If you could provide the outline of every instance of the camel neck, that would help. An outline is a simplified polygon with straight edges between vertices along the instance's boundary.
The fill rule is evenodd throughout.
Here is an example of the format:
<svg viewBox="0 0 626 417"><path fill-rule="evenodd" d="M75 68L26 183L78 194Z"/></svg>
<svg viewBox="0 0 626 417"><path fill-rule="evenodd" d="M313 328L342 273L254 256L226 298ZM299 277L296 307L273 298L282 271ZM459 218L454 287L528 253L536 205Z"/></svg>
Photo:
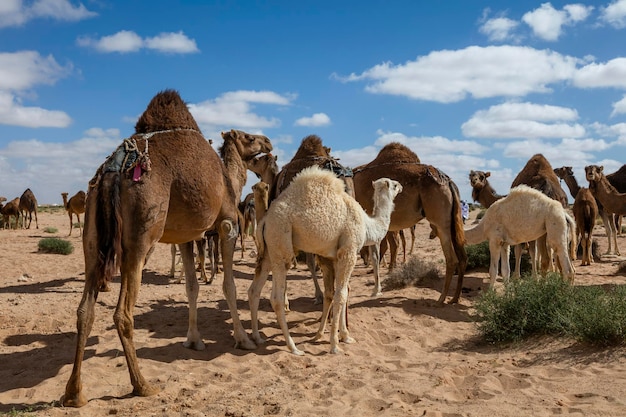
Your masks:
<svg viewBox="0 0 626 417"><path fill-rule="evenodd" d="M227 173L232 183L234 191L236 195L236 201L240 201L243 188L247 180L247 166L243 161L234 141L229 139L225 139L221 149L221 155L226 168Z"/></svg>
<svg viewBox="0 0 626 417"><path fill-rule="evenodd" d="M577 181L574 175L567 175L564 179L565 182L569 189L570 193L574 199L577 195L580 190L581 187L579 186Z"/></svg>

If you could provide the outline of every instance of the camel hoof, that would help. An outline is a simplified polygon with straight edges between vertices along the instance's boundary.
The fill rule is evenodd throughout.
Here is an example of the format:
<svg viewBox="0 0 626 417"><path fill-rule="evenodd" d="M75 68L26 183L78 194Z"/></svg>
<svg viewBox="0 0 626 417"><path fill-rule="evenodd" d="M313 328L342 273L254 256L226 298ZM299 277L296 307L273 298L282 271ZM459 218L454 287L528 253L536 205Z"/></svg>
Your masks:
<svg viewBox="0 0 626 417"><path fill-rule="evenodd" d="M383 295L382 291L376 290L375 290L372 295L372 297L379 297Z"/></svg>
<svg viewBox="0 0 626 417"><path fill-rule="evenodd" d="M79 393L71 395L67 393L61 398L61 402L64 407L71 407L78 408L83 406L87 404L87 401L84 395L80 391Z"/></svg>
<svg viewBox="0 0 626 417"><path fill-rule="evenodd" d="M457 297L455 297L451 299L448 303L449 304L458 304L459 302L459 298Z"/></svg>
<svg viewBox="0 0 626 417"><path fill-rule="evenodd" d="M343 352L339 349L340 348L335 347L334 347L330 349L329 353L332 354L339 354Z"/></svg>
<svg viewBox="0 0 626 417"><path fill-rule="evenodd" d="M304 352L296 348L295 348L291 350L291 353L297 356L304 356L305 354Z"/></svg>
<svg viewBox="0 0 626 417"><path fill-rule="evenodd" d="M185 348L193 349L194 350L201 351L205 349L205 345L201 340L195 341L190 341L188 340L182 343Z"/></svg>
<svg viewBox="0 0 626 417"><path fill-rule="evenodd" d="M252 336L253 341L255 342L257 346L264 344L266 341L264 338L259 335L255 336Z"/></svg>
<svg viewBox="0 0 626 417"><path fill-rule="evenodd" d="M312 341L316 341L321 339L323 337L323 333L319 332L318 331L312 339Z"/></svg>
<svg viewBox="0 0 626 417"><path fill-rule="evenodd" d="M340 339L343 343L350 344L355 343L356 341L355 339L349 336L346 337L341 339Z"/></svg>
<svg viewBox="0 0 626 417"><path fill-rule="evenodd" d="M146 384L146 385L142 387L138 387L134 388L133 393L133 395L137 396L146 397L150 396L155 395L160 392L159 388L155 386L150 384Z"/></svg>
<svg viewBox="0 0 626 417"><path fill-rule="evenodd" d="M233 346L237 349L250 350L254 350L258 347L257 346L254 342L247 338L244 338L246 339L240 341L236 341L235 346ZM262 337L261 340L263 340Z"/></svg>

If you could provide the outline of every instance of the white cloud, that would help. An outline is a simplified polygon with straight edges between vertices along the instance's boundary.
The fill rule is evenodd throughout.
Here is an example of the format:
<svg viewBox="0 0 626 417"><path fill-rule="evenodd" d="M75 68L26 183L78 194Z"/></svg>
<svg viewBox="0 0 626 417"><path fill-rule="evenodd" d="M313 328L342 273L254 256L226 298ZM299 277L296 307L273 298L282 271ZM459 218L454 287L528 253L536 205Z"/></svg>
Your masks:
<svg viewBox="0 0 626 417"><path fill-rule="evenodd" d="M626 27L626 0L618 0L614 1L606 7L601 9L601 13L600 20L603 21L616 28L619 29Z"/></svg>
<svg viewBox="0 0 626 417"><path fill-rule="evenodd" d="M76 7L68 0L35 0L27 4L21 0L3 0L0 3L0 27L20 26L31 20L39 18L49 18L64 21L78 21L96 16L97 13L87 10L85 6L80 2Z"/></svg>
<svg viewBox="0 0 626 417"><path fill-rule="evenodd" d="M34 128L47 127L56 127L61 128L69 126L72 120L65 112L48 110L38 107L25 107L15 100L15 97L9 93L0 91L0 124Z"/></svg>
<svg viewBox="0 0 626 417"><path fill-rule="evenodd" d="M195 40L189 38L181 31L174 33L162 33L156 36L143 39L139 35L132 31L122 30L112 35L106 36L96 39L86 36L79 37L76 42L80 46L93 48L100 52L107 53L117 52L122 53L137 52L143 48L165 53L176 53L183 54L199 52Z"/></svg>
<svg viewBox="0 0 626 417"><path fill-rule="evenodd" d="M316 113L309 117L304 117L300 118L295 121L294 125L299 126L315 127L322 126L327 126L331 124L330 118L324 113Z"/></svg>
<svg viewBox="0 0 626 417"><path fill-rule="evenodd" d="M181 31L174 33L162 33L155 37L145 39L145 44L146 48L157 50L161 52L172 53L192 53L199 52L195 40L189 38Z"/></svg>
<svg viewBox="0 0 626 417"><path fill-rule="evenodd" d="M540 7L530 12L525 13L522 18L522 21L529 25L534 34L544 40L549 41L556 41L561 36L562 32L563 26L570 25L580 22L586 19L594 8L591 6L586 6L579 4L571 4L564 6L563 10L557 10L549 3L543 3Z"/></svg>
<svg viewBox="0 0 626 417"><path fill-rule="evenodd" d="M96 170L121 142L118 129L108 129L94 128L84 132L83 137L71 142L62 143L46 142L36 139L9 142L4 148L0 148L0 177L13 179L3 185L3 195L10 199L20 195L25 189L30 187L35 194L40 204L48 204L59 203L61 199L60 192L67 192L74 193L80 189L87 190L87 182L95 175Z"/></svg>
<svg viewBox="0 0 626 417"><path fill-rule="evenodd" d="M575 110L558 106L540 105L532 103L520 103L508 102L498 105L492 106L488 109L478 111L466 122L462 126L463 134L468 137L475 137L493 139L504 139L523 138L527 139L548 138L578 138L585 135L585 129L581 124L571 123L579 117Z"/></svg>
<svg viewBox="0 0 626 417"><path fill-rule="evenodd" d="M12 53L0 53L0 124L35 128L42 127L67 127L71 122L71 118L63 111L48 110L35 106L24 106L20 95L37 85L42 84L52 85L58 80L70 74L73 69L71 64L60 66L52 56L43 57L34 51L20 51Z"/></svg>
<svg viewBox="0 0 626 417"><path fill-rule="evenodd" d="M604 63L591 63L583 67L576 71L573 78L573 82L575 86L584 88L613 87L626 88L626 58L616 58Z"/></svg>
<svg viewBox="0 0 626 417"><path fill-rule="evenodd" d="M550 92L549 84L569 80L575 72L578 59L547 50L538 50L528 47L502 45L484 47L472 46L459 50L448 50L436 51L403 64L397 65L387 62L371 68L358 75L354 73L347 77L333 76L344 82L368 80L374 81L366 86L366 92L404 96L413 99L426 100L447 103L460 101L470 95L476 98L482 98L502 96L516 97L534 93L545 93Z"/></svg>
<svg viewBox="0 0 626 417"><path fill-rule="evenodd" d="M519 26L519 22L505 17L499 17L490 19L480 26L479 31L487 36L490 41L502 42L513 39L513 31Z"/></svg>
<svg viewBox="0 0 626 417"><path fill-rule="evenodd" d="M276 118L266 118L253 112L254 104L266 104L284 106L288 106L295 97L294 95L282 95L269 91L257 91L239 90L241 91L228 92L214 99L188 105L191 112L197 122L205 133L212 137L221 130L234 128L260 132L264 128L276 127L280 125L280 120ZM218 134L215 139L222 139Z"/></svg>
<svg viewBox="0 0 626 417"><path fill-rule="evenodd" d="M612 103L613 110L611 114L611 118L612 117L619 114L625 114L626 112L626 97L625 95L622 99L616 102Z"/></svg>
<svg viewBox="0 0 626 417"><path fill-rule="evenodd" d="M42 56L36 51L20 51L16 52L0 53L0 90L15 91L19 91L29 89L36 85L41 84L52 85L58 80L69 75L73 70L73 66L69 64L62 66L50 55L46 57Z"/></svg>

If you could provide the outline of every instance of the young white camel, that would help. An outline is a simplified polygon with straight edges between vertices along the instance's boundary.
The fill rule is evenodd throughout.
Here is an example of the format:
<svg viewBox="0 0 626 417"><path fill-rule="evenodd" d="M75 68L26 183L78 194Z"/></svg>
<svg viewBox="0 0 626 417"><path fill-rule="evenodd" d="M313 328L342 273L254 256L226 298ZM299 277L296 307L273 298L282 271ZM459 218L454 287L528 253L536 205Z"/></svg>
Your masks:
<svg viewBox="0 0 626 417"><path fill-rule="evenodd" d="M512 188L508 196L495 202L485 213L483 218L478 225L471 229L465 230L466 244L476 244L486 240L489 241L490 257L490 288L493 287L498 271L498 266L502 258L502 276L506 282L510 276L509 257L510 245L536 240L546 233L548 246L555 250L562 275L573 283L575 271L571 261L572 252L568 253L568 241L576 242L575 222L566 212L561 203L548 197L540 191L523 185ZM533 276L537 271L533 270Z"/></svg>
<svg viewBox="0 0 626 417"><path fill-rule="evenodd" d="M339 353L338 340L348 343L355 342L349 335L344 314L346 308L349 278L355 265L358 251L364 246L380 242L386 235L394 205L392 200L403 190L399 182L384 177L373 182L374 192L374 207L373 216L369 217L356 200L344 191L345 184L331 172L314 165L301 171L287 188L272 203L257 228L257 240L260 245L254 279L248 291L250 305L253 339L259 344L264 342L258 327L258 309L260 294L270 272L273 271L271 303L290 351L298 356L304 354L296 346L289 333L285 315L286 274L297 250L312 253L320 257L322 266L328 268L330 278L324 280L325 287L323 309L320 327L314 339L322 337L332 303L333 312L330 337L331 353Z"/></svg>

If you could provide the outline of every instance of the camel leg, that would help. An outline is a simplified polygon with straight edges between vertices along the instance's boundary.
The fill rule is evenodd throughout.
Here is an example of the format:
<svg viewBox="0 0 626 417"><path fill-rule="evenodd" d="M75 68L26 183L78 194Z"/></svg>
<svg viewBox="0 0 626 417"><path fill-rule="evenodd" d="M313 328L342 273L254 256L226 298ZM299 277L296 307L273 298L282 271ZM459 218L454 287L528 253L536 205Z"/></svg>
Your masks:
<svg viewBox="0 0 626 417"><path fill-rule="evenodd" d="M391 272L396 268L397 255L399 244L399 234L396 232L392 232L388 233L388 244L390 253L389 272Z"/></svg>
<svg viewBox="0 0 626 417"><path fill-rule="evenodd" d="M450 304L458 303L462 289L463 282L465 270L466 270L468 257L464 245L454 245L457 262L457 285L454 296L450 301Z"/></svg>
<svg viewBox="0 0 626 417"><path fill-rule="evenodd" d="M72 213L70 212L68 212L70 221L70 231L68 235L69 236L71 236L73 227L72 217Z"/></svg>
<svg viewBox="0 0 626 417"><path fill-rule="evenodd" d="M379 244L369 246L369 253L370 261L373 266L373 270L375 282L375 287L372 296L377 297L382 296L382 289L381 285L379 269L380 263L380 248Z"/></svg>
<svg viewBox="0 0 626 417"><path fill-rule="evenodd" d="M188 302L189 313L187 339L183 344L184 347L196 350L204 350L205 346L202 340L197 327L197 301L199 290L199 285L196 276L195 265L193 253L193 241L179 245L183 266L185 273L185 285Z"/></svg>
<svg viewBox="0 0 626 417"><path fill-rule="evenodd" d="M318 340L322 338L325 331L325 327L327 322L332 304L334 291L335 290L334 262L326 258L320 258L319 261L324 283L324 294L322 314L320 320L320 326L313 340Z"/></svg>
<svg viewBox="0 0 626 417"><path fill-rule="evenodd" d="M86 280L82 298L77 311L77 338L74 362L72 372L65 389L65 394L61 400L62 404L66 407L82 407L88 402L82 391L81 374L81 366L84 358L84 354L86 343L94 322L95 314L95 305L98 295L98 287L95 281L96 275L91 264L95 263L95 258L86 258L89 265L87 270L91 272L86 275Z"/></svg>
<svg viewBox="0 0 626 417"><path fill-rule="evenodd" d="M523 250L523 244L517 244L519 245L514 245L515 267L512 275L513 279L519 279L521 275L521 261ZM508 263L508 259L507 257L507 261Z"/></svg>
<svg viewBox="0 0 626 417"><path fill-rule="evenodd" d="M77 215L77 219L79 230L79 236L82 236L82 229L80 221L80 216L77 212L76 217Z"/></svg>
<svg viewBox="0 0 626 417"><path fill-rule="evenodd" d="M133 394L140 396L150 396L157 393L159 389L146 381L140 371L133 338L134 326L134 318L133 313L139 292L143 263L146 251L135 259L128 258L127 252L124 252L121 270L121 279L120 292L118 302L114 316L114 322L123 347L130 375L131 383L133 386Z"/></svg>
<svg viewBox="0 0 626 417"><path fill-rule="evenodd" d="M171 261L170 276L173 277L175 276L176 255L177 251L176 246L175 244L171 244L170 246L171 252Z"/></svg>
<svg viewBox="0 0 626 417"><path fill-rule="evenodd" d="M508 261L510 256L510 245L506 244L502 244L500 252L501 268L501 274L503 278L503 283L508 283L510 278L511 271L510 270L510 266Z"/></svg>
<svg viewBox="0 0 626 417"><path fill-rule="evenodd" d="M219 230L219 238L222 254L224 276L223 283L223 290L230 312L233 323L233 327L235 342L235 347L250 350L256 349L256 345L251 341L246 333L240 320L237 308L237 295L233 272L233 262L238 229L237 224L230 220L224 220L220 223Z"/></svg>
<svg viewBox="0 0 626 417"><path fill-rule="evenodd" d="M495 281L498 274L501 252L502 242L495 239L489 240L490 256L490 266L489 270L490 278L490 283L489 288L492 289L494 288Z"/></svg>
<svg viewBox="0 0 626 417"><path fill-rule="evenodd" d="M313 280L315 289L315 296L314 305L323 304L324 295L320 287L317 276L317 267L315 255L310 253L306 253L306 260L307 266L310 272L311 272L311 276ZM288 309L288 301L286 305Z"/></svg>
<svg viewBox="0 0 626 417"><path fill-rule="evenodd" d="M411 244L409 252L409 254L412 254L414 249L414 245L416 237L415 234L416 225L414 225L410 227L411 240Z"/></svg>
<svg viewBox="0 0 626 417"><path fill-rule="evenodd" d="M257 264L255 271L255 275L248 291L249 306L251 315L251 319L252 339L259 345L265 343L265 339L261 337L259 330L258 313L258 309L262 290L267 280L270 270L270 261L268 256L264 256Z"/></svg>
<svg viewBox="0 0 626 417"><path fill-rule="evenodd" d="M608 242L608 246L607 251L603 255L610 255L614 254L612 247L614 239L613 236L613 229L611 226L612 221L609 218L609 216L603 209L600 214L607 236Z"/></svg>
<svg viewBox="0 0 626 417"><path fill-rule="evenodd" d="M277 317L277 320L283 333L288 348L294 355L304 355L304 353L298 349L290 335L286 319L285 308L286 275L288 264L289 266L289 261L274 263L272 267L273 274L272 279L271 305Z"/></svg>
<svg viewBox="0 0 626 417"><path fill-rule="evenodd" d="M349 279L356 261L356 251L348 247L339 249L337 253L337 260L335 263L335 277L336 281L333 299L333 315L331 323L331 327L330 342L331 346L330 353L335 354L340 352L338 345L339 340L349 343L353 343L354 339L349 336L349 333L342 317L347 304Z"/></svg>
<svg viewBox="0 0 626 417"><path fill-rule="evenodd" d="M195 241L196 246L198 253L198 267L200 271L200 281L206 284L209 284L213 281L208 279L206 272L206 266L205 268L206 262L206 240L203 236L203 238Z"/></svg>
<svg viewBox="0 0 626 417"><path fill-rule="evenodd" d="M459 261L457 257L455 248L451 240L450 234L443 233L439 234L440 242L446 262L446 269L444 283L440 297L437 302L439 305L443 305L447 296L452 279L452 278L459 264ZM454 303L458 302L458 297L457 293L460 294L461 288L461 282L457 287L454 298L450 302ZM460 275L460 279L462 280L464 271ZM448 226L447 230L449 230Z"/></svg>

